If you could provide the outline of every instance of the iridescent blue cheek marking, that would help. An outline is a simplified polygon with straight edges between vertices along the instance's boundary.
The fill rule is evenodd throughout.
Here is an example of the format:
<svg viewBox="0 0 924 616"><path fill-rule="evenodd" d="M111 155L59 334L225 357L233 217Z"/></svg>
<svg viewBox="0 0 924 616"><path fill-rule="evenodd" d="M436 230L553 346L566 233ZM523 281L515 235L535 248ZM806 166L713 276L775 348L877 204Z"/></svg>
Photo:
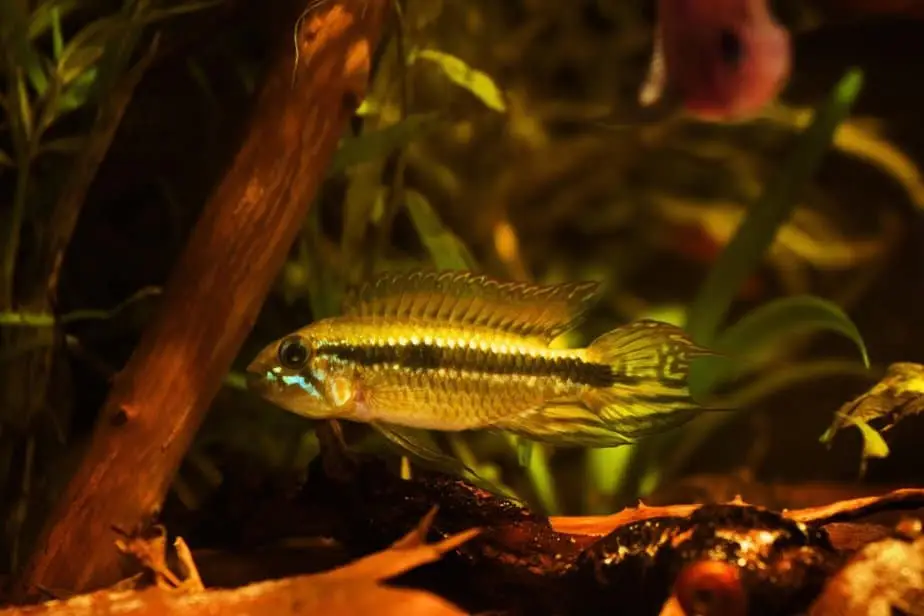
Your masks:
<svg viewBox="0 0 924 616"><path fill-rule="evenodd" d="M295 386L312 396L319 397L319 392L313 383L307 380L302 375L284 375L279 378L284 384L290 386Z"/></svg>

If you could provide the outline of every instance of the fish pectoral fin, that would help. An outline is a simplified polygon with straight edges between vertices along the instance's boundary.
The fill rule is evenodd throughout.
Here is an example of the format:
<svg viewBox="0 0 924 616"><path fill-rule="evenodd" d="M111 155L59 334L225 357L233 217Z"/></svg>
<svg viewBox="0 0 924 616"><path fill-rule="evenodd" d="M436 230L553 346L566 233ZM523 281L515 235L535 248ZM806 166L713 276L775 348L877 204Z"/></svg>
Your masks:
<svg viewBox="0 0 924 616"><path fill-rule="evenodd" d="M426 430L406 427L379 421L370 422L370 425L392 443L421 460L431 463L441 470L459 474L469 473L478 476L474 471L457 459L440 451L438 446Z"/></svg>
<svg viewBox="0 0 924 616"><path fill-rule="evenodd" d="M594 281L588 281L543 285L518 281L502 281L472 272L451 270L447 271L413 270L409 272L387 273L349 291L344 298L344 313L349 316L409 319L424 321L436 321L460 325L489 327L524 337L548 341L575 327L590 307L597 294L600 284Z"/></svg>

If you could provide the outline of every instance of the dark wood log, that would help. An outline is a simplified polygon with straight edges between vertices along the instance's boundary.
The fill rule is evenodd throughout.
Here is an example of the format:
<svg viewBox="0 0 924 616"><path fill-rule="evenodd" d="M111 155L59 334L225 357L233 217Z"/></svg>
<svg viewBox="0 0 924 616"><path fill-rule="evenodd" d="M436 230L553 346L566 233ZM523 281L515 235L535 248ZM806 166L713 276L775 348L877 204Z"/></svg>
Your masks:
<svg viewBox="0 0 924 616"><path fill-rule="evenodd" d="M169 485L214 395L259 311L271 283L282 264L322 180L346 121L365 94L373 53L389 3L385 0L331 0L306 13L297 30L298 62L294 60L291 29L280 33L280 50L266 76L247 135L235 159L208 202L168 282L160 312L146 330L133 356L116 378L88 450L47 523L34 554L17 585L15 597L22 600L38 587L80 592L108 586L125 576L125 565L115 547L118 529L129 534L146 525L158 512Z"/></svg>

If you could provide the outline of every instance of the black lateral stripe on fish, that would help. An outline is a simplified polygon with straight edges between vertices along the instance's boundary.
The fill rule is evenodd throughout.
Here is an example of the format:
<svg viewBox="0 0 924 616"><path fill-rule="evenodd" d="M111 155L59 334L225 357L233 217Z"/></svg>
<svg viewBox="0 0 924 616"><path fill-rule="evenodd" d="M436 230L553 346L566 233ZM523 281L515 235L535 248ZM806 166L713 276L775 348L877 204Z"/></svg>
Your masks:
<svg viewBox="0 0 924 616"><path fill-rule="evenodd" d="M389 365L410 370L437 370L444 369L496 375L514 375L558 378L576 384L602 388L609 387L620 381L620 377L610 365L588 362L576 357L552 357L515 352L499 353L491 349L456 347L452 348L436 344L409 343L402 345L383 344L362 346L337 344L318 346L317 353L322 356L327 355L342 361L354 362L363 366ZM633 380L627 377L626 384Z"/></svg>

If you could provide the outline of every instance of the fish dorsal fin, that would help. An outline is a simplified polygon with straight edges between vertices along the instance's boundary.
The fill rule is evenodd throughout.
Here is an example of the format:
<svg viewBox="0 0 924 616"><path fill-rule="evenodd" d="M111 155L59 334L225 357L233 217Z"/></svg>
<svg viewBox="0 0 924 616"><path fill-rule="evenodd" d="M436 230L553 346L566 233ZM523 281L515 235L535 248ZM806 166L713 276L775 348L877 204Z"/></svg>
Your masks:
<svg viewBox="0 0 924 616"><path fill-rule="evenodd" d="M386 273L348 292L344 301L344 315L368 318L397 318L475 326L492 327L516 335L550 341L577 326L590 306L600 285L592 281L545 285L516 281L501 281L483 274L453 270L443 271L415 270L410 272Z"/></svg>

